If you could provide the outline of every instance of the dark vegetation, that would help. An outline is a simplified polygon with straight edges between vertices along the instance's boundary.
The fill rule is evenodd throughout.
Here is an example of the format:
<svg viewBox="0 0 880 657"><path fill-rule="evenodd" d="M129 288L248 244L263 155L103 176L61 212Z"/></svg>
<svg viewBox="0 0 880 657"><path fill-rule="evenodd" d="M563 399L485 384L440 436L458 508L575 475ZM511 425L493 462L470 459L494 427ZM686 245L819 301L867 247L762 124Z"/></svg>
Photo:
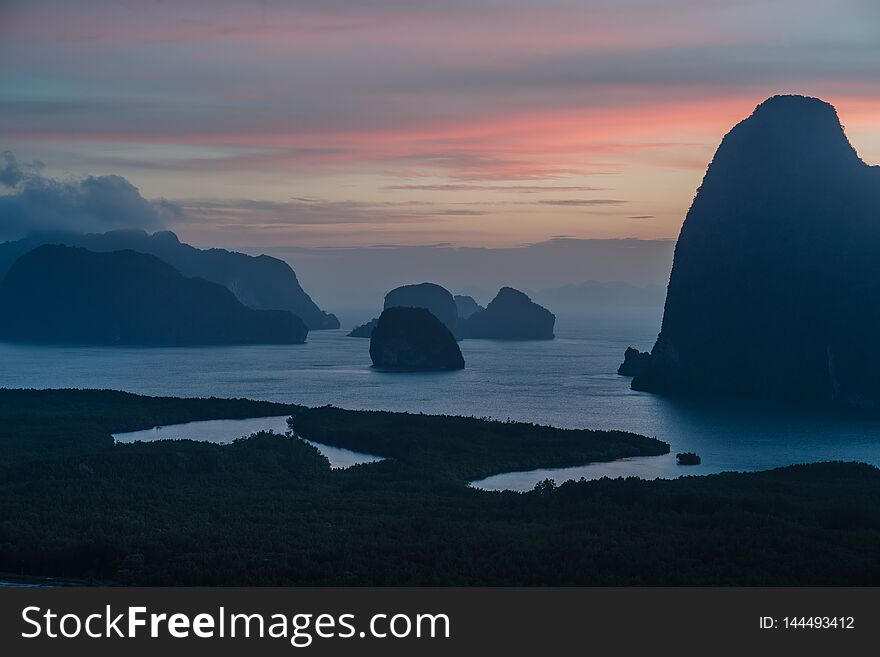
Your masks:
<svg viewBox="0 0 880 657"><path fill-rule="evenodd" d="M0 396L0 570L17 575L47 575L126 584L513 585L880 584L880 471L867 465L832 463L793 467L762 473L688 477L674 481L611 480L542 484L528 494L484 492L462 483L474 473L554 461L562 452L575 458L616 449L660 449L662 444L628 434L565 432L534 426L464 419L302 408L237 400L154 399L106 391L1 391ZM209 417L273 415L290 411L295 428L308 437L392 456L384 461L334 472L314 448L295 438L262 433L226 446L178 441L112 445L110 433ZM541 448L527 450L530 435Z"/></svg>
<svg viewBox="0 0 880 657"><path fill-rule="evenodd" d="M288 310L255 310L244 305L225 286L198 278L186 278L173 267L153 256L129 250L98 253L79 248L45 244L25 254L15 261L0 283L0 338L13 341L113 345L145 345L287 344L304 342L309 331L301 319Z"/></svg>
<svg viewBox="0 0 880 657"><path fill-rule="evenodd" d="M31 461L45 461L115 449L111 434L147 429L157 426L215 419L240 419L290 414L303 407L295 405L240 399L149 397L111 390L44 390L0 388L0 465L4 468Z"/></svg>
<svg viewBox="0 0 880 657"><path fill-rule="evenodd" d="M468 482L503 472L567 466L637 456L661 455L670 452L668 443L629 432L617 431L572 430L519 422L506 422L466 417L414 414L377 411L352 411L327 406L316 408L299 408L288 422L296 434L314 441L422 466L461 482Z"/></svg>

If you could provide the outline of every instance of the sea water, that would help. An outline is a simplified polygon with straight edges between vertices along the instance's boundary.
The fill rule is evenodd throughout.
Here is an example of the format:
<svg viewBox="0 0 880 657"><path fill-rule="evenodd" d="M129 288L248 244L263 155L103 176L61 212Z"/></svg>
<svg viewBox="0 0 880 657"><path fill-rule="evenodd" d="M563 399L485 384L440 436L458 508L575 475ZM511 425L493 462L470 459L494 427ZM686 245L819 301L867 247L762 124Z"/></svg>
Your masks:
<svg viewBox="0 0 880 657"><path fill-rule="evenodd" d="M650 349L660 322L656 315L638 313L615 317L559 318L556 340L515 342L464 339L460 344L467 365L463 371L434 373L390 373L371 369L367 339L347 338L344 330L311 332L304 345L158 348L43 346L0 343L0 386L35 388L108 388L152 395L240 397L311 405L332 404L349 409L375 409L511 419L571 428L620 429L655 437L671 443L671 455L560 469L500 475L475 484L487 488L530 489L539 480L611 476L668 477L733 470L748 471L822 460L862 461L880 466L880 418L800 409L771 409L731 403L682 402L629 389L630 379L615 374L627 346ZM703 458L700 466L676 466L675 452L694 451Z"/></svg>

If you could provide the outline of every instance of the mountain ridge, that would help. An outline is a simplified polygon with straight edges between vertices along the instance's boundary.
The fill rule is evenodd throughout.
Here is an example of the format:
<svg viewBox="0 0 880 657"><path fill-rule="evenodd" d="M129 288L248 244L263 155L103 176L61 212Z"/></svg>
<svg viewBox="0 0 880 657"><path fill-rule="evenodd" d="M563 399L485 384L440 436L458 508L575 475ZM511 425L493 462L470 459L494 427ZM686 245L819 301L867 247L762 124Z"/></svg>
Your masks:
<svg viewBox="0 0 880 657"><path fill-rule="evenodd" d="M57 245L42 245L18 258L0 282L0 339L22 342L73 344L156 346L240 344L288 344L305 342L308 329L299 317L288 311L251 309L245 306L224 286L198 278L187 278L170 265L154 256L130 250L97 253L82 248Z"/></svg>
<svg viewBox="0 0 880 657"><path fill-rule="evenodd" d="M244 305L259 310L288 310L299 316L309 328L317 330L339 328L337 317L320 309L302 288L293 269L284 261L267 255L253 256L220 248L200 249L179 240L176 234L170 231L161 231L151 234L141 230L117 230L104 233L89 233L81 234L69 232L40 233L18 240L0 244L0 279L6 273L18 257L43 244L60 244L97 251L131 250L157 257L179 270L184 276L201 278L224 286L231 290Z"/></svg>

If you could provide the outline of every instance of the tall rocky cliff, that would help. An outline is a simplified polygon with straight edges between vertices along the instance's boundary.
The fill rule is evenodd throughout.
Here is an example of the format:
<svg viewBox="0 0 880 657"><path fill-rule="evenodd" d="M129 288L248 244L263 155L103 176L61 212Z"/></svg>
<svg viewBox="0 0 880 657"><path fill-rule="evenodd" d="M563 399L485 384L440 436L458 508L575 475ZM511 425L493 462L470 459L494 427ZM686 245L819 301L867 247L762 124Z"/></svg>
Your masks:
<svg viewBox="0 0 880 657"><path fill-rule="evenodd" d="M777 96L767 100L725 136L710 165L685 220L676 247L661 330L648 365L635 377L632 388L674 394L709 394L880 408L880 239L880 169L864 164L848 142L834 108L821 100L799 96Z"/></svg>

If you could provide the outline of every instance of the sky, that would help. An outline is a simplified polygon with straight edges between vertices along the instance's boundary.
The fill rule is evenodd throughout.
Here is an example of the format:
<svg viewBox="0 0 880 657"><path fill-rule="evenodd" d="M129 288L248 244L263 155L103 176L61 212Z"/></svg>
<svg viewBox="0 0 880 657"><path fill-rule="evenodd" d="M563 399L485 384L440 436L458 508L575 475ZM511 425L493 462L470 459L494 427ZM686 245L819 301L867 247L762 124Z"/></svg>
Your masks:
<svg viewBox="0 0 880 657"><path fill-rule="evenodd" d="M131 225L170 228L197 245L268 251L408 247L524 248L549 241L636 238L643 240L674 240L706 166L724 134L766 97L779 93L813 94L835 104L851 141L867 163L880 163L880 6L870 0L386 0L194 1L0 0L0 152L0 196L3 240L30 227L53 228L70 221L83 230Z"/></svg>

